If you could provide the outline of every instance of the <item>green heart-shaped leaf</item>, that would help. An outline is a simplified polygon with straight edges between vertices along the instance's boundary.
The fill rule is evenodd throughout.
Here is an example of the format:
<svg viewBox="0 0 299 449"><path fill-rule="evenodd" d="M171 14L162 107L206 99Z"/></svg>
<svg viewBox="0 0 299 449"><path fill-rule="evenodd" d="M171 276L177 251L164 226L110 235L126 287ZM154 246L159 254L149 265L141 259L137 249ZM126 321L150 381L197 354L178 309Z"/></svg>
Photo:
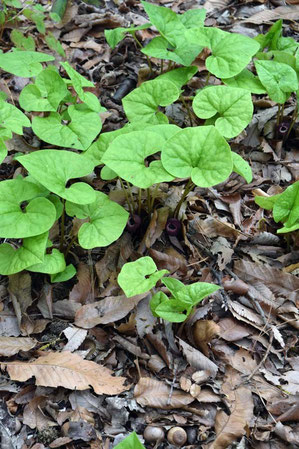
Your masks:
<svg viewBox="0 0 299 449"><path fill-rule="evenodd" d="M238 154L234 152L232 152L233 167L233 171L237 173L241 176L249 183L252 181L252 170L250 166L247 161L246 161Z"/></svg>
<svg viewBox="0 0 299 449"><path fill-rule="evenodd" d="M60 282L65 282L70 279L76 274L76 270L74 266L71 264L69 264L62 272L55 274L51 275L51 283Z"/></svg>
<svg viewBox="0 0 299 449"><path fill-rule="evenodd" d="M260 80L266 89L270 98L274 101L278 103L283 104L289 97L291 92L298 90L298 81L297 76L295 70L286 64L273 61L255 61L255 66Z"/></svg>
<svg viewBox="0 0 299 449"><path fill-rule="evenodd" d="M183 67L173 70L164 73L155 78L155 80L167 80L172 82L180 89L194 76L198 69L198 68L194 66L189 66L191 67Z"/></svg>
<svg viewBox="0 0 299 449"><path fill-rule="evenodd" d="M33 237L25 238L23 241L23 245L18 249L14 249L9 243L4 243L0 245L0 275L10 275L21 271L34 264L43 262L45 253L48 236L48 232L45 233Z"/></svg>
<svg viewBox="0 0 299 449"><path fill-rule="evenodd" d="M284 192L280 194L279 198L275 201L273 209L273 217L276 222L282 221L287 228L292 227L299 219L299 180L288 187Z"/></svg>
<svg viewBox="0 0 299 449"><path fill-rule="evenodd" d="M201 118L206 119L213 119L207 121L207 124L215 124L216 129L226 138L231 138L237 136L251 121L253 113L253 104L251 98L251 94L247 90L224 86L212 86L200 91L195 97L193 101L193 108L196 115Z"/></svg>
<svg viewBox="0 0 299 449"><path fill-rule="evenodd" d="M122 268L118 276L118 282L127 297L130 297L147 292L156 285L156 284L164 275L168 273L168 270L162 270L158 271L155 263L151 257L146 256L139 259L133 262L126 263Z"/></svg>
<svg viewBox="0 0 299 449"><path fill-rule="evenodd" d="M157 124L168 123L168 119L162 112L158 112L158 106L166 106L172 103L178 99L180 94L180 91L175 84L167 80L154 80L145 82L126 96L122 101L125 112L128 118L131 122L136 121L149 122L153 124Z"/></svg>
<svg viewBox="0 0 299 449"><path fill-rule="evenodd" d="M59 114L55 112L51 112L48 117L34 117L32 123L32 128L36 135L42 140L57 146L74 148L82 150L86 150L101 130L102 124L99 115L83 105L84 104L68 106L68 114L71 121L66 125L62 124L63 117Z"/></svg>
<svg viewBox="0 0 299 449"><path fill-rule="evenodd" d="M96 197L95 192L88 184L80 182L74 183L70 187L66 187L67 182L71 179L79 178L88 175L93 171L94 165L89 159L85 158L78 154L69 151L59 150L43 150L41 151L36 151L24 156L19 156L16 158L34 178L38 179L41 184L49 190L63 198L78 204L88 204L94 202Z"/></svg>
<svg viewBox="0 0 299 449"><path fill-rule="evenodd" d="M18 49L31 51L35 51L35 42L32 36L25 37L22 32L19 31L15 29L14 28L10 34L10 39L15 45Z"/></svg>
<svg viewBox="0 0 299 449"><path fill-rule="evenodd" d="M213 54L206 59L206 67L211 73L220 78L229 78L237 75L248 65L252 57L256 54L260 47L259 43L249 37L238 34L230 33L224 31L217 28L213 28L201 27L201 28L186 30L185 35L187 41L195 42L200 45L210 48L212 53Z"/></svg>
<svg viewBox="0 0 299 449"><path fill-rule="evenodd" d="M0 182L0 195L1 199L0 206L0 236L4 238L24 238L38 235L50 229L56 219L56 210L54 206L48 199L41 197L37 197L40 193L38 186L22 179L18 179L8 180ZM24 202L28 203L23 211L20 206Z"/></svg>
<svg viewBox="0 0 299 449"><path fill-rule="evenodd" d="M20 106L27 111L56 111L57 107L67 94L68 92L67 88L63 80L57 72L50 66L41 72L36 78L35 84L32 84L25 86L20 95L19 100Z"/></svg>
<svg viewBox="0 0 299 449"><path fill-rule="evenodd" d="M170 60L182 65L186 66L190 66L194 60L202 50L203 47L193 43L186 43L185 35L185 31L180 34L176 36L176 45L171 45L168 40L161 36L156 37L149 42L141 51L145 54L151 57Z"/></svg>
<svg viewBox="0 0 299 449"><path fill-rule="evenodd" d="M0 67L5 71L13 74L20 77L25 77L25 78L37 76L43 69L42 65L39 63L44 62L52 61L56 58L50 55L42 53L30 51L19 51L15 50L15 51L0 54Z"/></svg>
<svg viewBox="0 0 299 449"><path fill-rule="evenodd" d="M257 76L255 76L252 72L247 69L244 69L244 70L234 77L225 79L222 79L223 83L231 87L236 87L248 90L252 93L259 94L263 94L267 92Z"/></svg>
<svg viewBox="0 0 299 449"><path fill-rule="evenodd" d="M30 127L31 124L28 118L18 108L13 105L6 102L0 99L0 127L17 134L22 135L23 133L23 127ZM6 137L11 137L9 135Z"/></svg>
<svg viewBox="0 0 299 449"><path fill-rule="evenodd" d="M185 321L187 317L187 313L182 313L185 308L178 305L174 299L170 299L165 295L163 293L159 292L152 297L150 304L151 309L154 315L164 319L170 322L179 323Z"/></svg>
<svg viewBox="0 0 299 449"><path fill-rule="evenodd" d="M79 230L78 237L80 246L86 249L90 249L96 247L103 247L109 245L120 237L127 223L129 214L123 207L112 201L104 194L100 192L96 192L96 200L91 204L82 206L68 202L66 202L66 211L68 215L72 216L76 215L80 219L84 219L89 218L89 222L83 223Z"/></svg>
<svg viewBox="0 0 299 449"><path fill-rule="evenodd" d="M73 86L81 101L83 101L92 111L99 112L103 112L107 110L102 107L98 99L95 95L90 92L84 92L83 87L95 87L93 83L87 80L75 70L72 68L68 62L61 62L62 67L63 66L71 80Z"/></svg>
<svg viewBox="0 0 299 449"><path fill-rule="evenodd" d="M157 160L152 162L147 166L145 164L145 159L150 156L162 150L164 142L164 140L160 135L147 131L136 131L131 133L116 137L110 145L101 160L112 170L124 179L130 182L134 185L141 188L147 188L157 183L167 181L171 181L174 177L167 172L162 166L161 161Z"/></svg>
<svg viewBox="0 0 299 449"><path fill-rule="evenodd" d="M56 249L53 249L51 254L45 254L43 262L28 266L27 269L29 271L41 273L52 274L56 274L61 272L65 270L66 266L64 256L61 252Z"/></svg>
<svg viewBox="0 0 299 449"><path fill-rule="evenodd" d="M113 29L104 31L105 37L109 45L112 49L114 49L120 41L124 38L127 33L131 34L135 34L136 31L145 29L150 28L152 24L151 23L147 23L139 26L126 28L120 27Z"/></svg>
<svg viewBox="0 0 299 449"><path fill-rule="evenodd" d="M177 133L166 142L162 151L161 160L165 169L175 177L183 178L190 177L195 184L201 187L209 187L224 181L231 173L233 165L230 147L222 135L212 126L202 126L204 127L185 128Z"/></svg>

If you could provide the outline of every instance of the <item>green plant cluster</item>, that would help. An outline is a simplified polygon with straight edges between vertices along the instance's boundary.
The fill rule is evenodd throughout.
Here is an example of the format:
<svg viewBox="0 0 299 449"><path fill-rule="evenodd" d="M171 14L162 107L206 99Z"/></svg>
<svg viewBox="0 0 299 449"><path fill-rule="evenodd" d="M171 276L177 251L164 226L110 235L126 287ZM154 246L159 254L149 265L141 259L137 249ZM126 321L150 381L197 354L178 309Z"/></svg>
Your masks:
<svg viewBox="0 0 299 449"><path fill-rule="evenodd" d="M74 275L74 266L66 266L65 255L78 236L78 244L85 249L107 246L119 238L125 228L129 212L81 179L91 174L96 166L103 166L101 176L105 181L118 178L126 196L130 214L141 211L141 195L147 194L147 213L151 213L158 186L162 182L170 182L177 178L187 178L186 188L174 213L178 216L181 203L194 186L209 187L225 181L233 170L250 182L252 178L250 166L240 155L232 151L228 141L241 133L251 121L253 112L252 93L266 93L281 105L298 87L298 45L293 39L281 37L281 21L277 22L267 34L254 39L204 26L205 10L191 10L180 16L169 9L142 2L150 20L146 26L154 25L160 33L142 51L148 57L157 57L170 61L167 69L154 79L144 82L123 99L123 108L129 122L119 130L100 134L102 126L100 113L104 111L97 97L85 89L95 87L66 62L61 62L61 72L51 63L53 56L37 52L23 44L9 52L0 54L0 68L17 76L31 78L31 83L24 87L19 98L19 108L7 102L4 92L0 92L0 163L7 155L6 141L12 138L13 132L22 136L24 127L31 127L34 134L51 147L23 155L17 154L15 160L23 166L29 176L0 181L0 238L8 240L0 245L0 274L9 275L25 269L50 274L52 281L63 281ZM162 281L172 294L170 298L161 293L155 295L151 304L153 313L171 321L183 321L202 298L216 290L218 286L196 285L185 286L177 281L166 278ZM219 85L208 86L198 91L192 101L192 109L183 95L184 87L197 71L197 66L190 65L205 46L212 52L205 62L209 72L219 79ZM183 129L170 122L163 108L181 100L190 118L190 126ZM128 297L137 294L142 283L136 270L135 278L130 271L128 291L123 279L126 272L125 265L119 277L120 284ZM114 47L128 31L137 40L135 27L128 29L116 29L105 33L109 43ZM74 216L80 224L79 229L66 244L65 223L67 215L70 221ZM153 271L145 279L146 291L150 290L163 275L152 266ZM60 248L49 239L49 231L58 220L60 224ZM254 57L257 75L253 75L247 68ZM138 194L132 192L132 186L137 187ZM184 66L173 69L173 63Z"/></svg>

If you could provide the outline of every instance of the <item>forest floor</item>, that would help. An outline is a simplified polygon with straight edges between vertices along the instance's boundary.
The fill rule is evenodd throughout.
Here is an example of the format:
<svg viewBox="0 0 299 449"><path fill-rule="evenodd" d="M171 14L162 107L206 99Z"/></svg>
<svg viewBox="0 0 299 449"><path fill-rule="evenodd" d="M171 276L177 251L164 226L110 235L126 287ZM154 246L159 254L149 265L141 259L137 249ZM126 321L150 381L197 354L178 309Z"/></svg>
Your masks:
<svg viewBox="0 0 299 449"><path fill-rule="evenodd" d="M266 95L253 95L254 113L251 123L239 137L231 140L229 144L249 162L253 172L253 180L248 184L236 173L223 183L208 189L196 188L189 193L182 207L182 232L177 236L169 236L164 229L169 211L176 205L185 185L185 180L161 184L157 199L158 207L135 235L126 231L117 241L108 247L86 251L75 245L70 260L76 265L77 275L67 282L51 284L47 275L24 272L10 277L0 276L0 429L1 449L112 448L134 430L146 448L172 448L166 437L168 429L178 425L188 436L183 448L288 449L299 446L299 369L298 336L299 242L298 233L276 234L281 224L274 222L271 212L258 207L254 200L254 193L262 191L271 195L281 192L298 178L299 124L295 125L287 141L275 138L273 131L278 108ZM146 59L129 35L112 50L105 40L104 29L144 24L146 19L142 4L136 0L94 0L88 4L80 1L70 4L61 23L56 24L47 18L46 26L62 44L68 62L96 86L93 90L107 111L102 117L104 133L120 128L126 121L120 100L126 92L149 77ZM203 301L183 324L172 324L153 317L149 307L150 294L139 295L132 301L125 299L115 279L124 263L146 255L151 256L159 269L166 269L185 284L201 281L217 283L223 288ZM207 14L206 25L252 37L267 30L278 19L283 19L283 35L298 39L299 0L248 1L232 0L160 0L153 3L172 8L177 14L193 8L206 8ZM111 377L99 373L101 387L85 390L76 387L77 366L89 368L88 360L106 368L125 381L117 386ZM118 185L97 176L89 181L95 189L104 191L117 202L124 203L125 199ZM16 104L20 91L28 80L11 75L0 81L0 86ZM34 24L21 16L17 27L34 38L38 51L48 52ZM196 60L199 70L186 93L191 95L206 82L205 60ZM161 427L166 435L157 445L143 440L144 428L149 425ZM0 166L0 180L15 177L17 167L10 154ZM47 373L36 370L26 377L30 364L46 352L50 355ZM169 111L173 121L183 127L189 126L187 110L180 106ZM15 136L10 150L26 152L34 142ZM61 387L56 363L68 370L69 388ZM12 46L9 37L12 28L7 27L2 35L1 50L8 51ZM291 96L285 106L284 118L287 122L295 109L295 99ZM156 35L154 28L137 32L142 44ZM19 362L19 374L11 380L6 363ZM153 59L153 69L159 71L160 60ZM6 342L5 337L13 337L14 341ZM47 8L47 1L38 3ZM62 58L56 55L57 66ZM72 225L67 223L66 233Z"/></svg>

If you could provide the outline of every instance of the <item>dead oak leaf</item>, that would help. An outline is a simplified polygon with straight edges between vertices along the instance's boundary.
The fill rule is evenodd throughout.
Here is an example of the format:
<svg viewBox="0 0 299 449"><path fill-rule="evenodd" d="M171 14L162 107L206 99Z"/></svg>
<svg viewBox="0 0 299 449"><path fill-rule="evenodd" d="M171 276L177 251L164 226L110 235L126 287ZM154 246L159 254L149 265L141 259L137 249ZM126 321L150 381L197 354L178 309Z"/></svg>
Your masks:
<svg viewBox="0 0 299 449"><path fill-rule="evenodd" d="M55 352L48 353L31 362L23 362L17 361L9 363L1 363L1 369L6 369L11 379L23 382L33 377L36 379L36 385L51 387L62 387L73 390L84 390L89 389L91 385L96 393L101 394L116 395L130 388L130 386L124 386L125 377L114 377L112 371L92 361L88 361L83 359L78 355L66 351L61 353Z"/></svg>

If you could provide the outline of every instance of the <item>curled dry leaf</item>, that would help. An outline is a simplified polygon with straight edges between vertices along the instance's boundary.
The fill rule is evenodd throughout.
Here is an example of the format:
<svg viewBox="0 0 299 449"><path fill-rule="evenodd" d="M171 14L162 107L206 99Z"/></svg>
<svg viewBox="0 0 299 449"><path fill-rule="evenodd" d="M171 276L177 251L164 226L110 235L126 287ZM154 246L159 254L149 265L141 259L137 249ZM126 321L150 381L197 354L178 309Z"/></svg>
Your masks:
<svg viewBox="0 0 299 449"><path fill-rule="evenodd" d="M104 394L113 395L118 394L130 388L124 385L126 379L122 377L112 377L112 371L94 362L85 360L76 354L68 352L58 353L50 352L31 362L23 362L19 361L8 363L1 363L1 369L6 369L11 379L23 382L33 377L36 379L36 385L52 387L62 387L75 390L84 390L89 389L91 385L97 394Z"/></svg>
<svg viewBox="0 0 299 449"><path fill-rule="evenodd" d="M138 252L143 254L146 248L151 248L155 242L161 235L165 228L167 220L169 213L169 207L163 207L159 209L155 209L150 222L143 239L139 247Z"/></svg>
<svg viewBox="0 0 299 449"><path fill-rule="evenodd" d="M28 351L36 346L37 342L36 340L32 338L20 337L19 338L15 337L0 337L0 354L1 356L10 357L16 354L20 351Z"/></svg>
<svg viewBox="0 0 299 449"><path fill-rule="evenodd" d="M125 295L108 297L100 301L82 306L76 313L75 320L75 324L80 327L87 329L89 329L99 324L108 324L119 320L125 317L147 294L147 291L146 293L135 296L128 299Z"/></svg>
<svg viewBox="0 0 299 449"><path fill-rule="evenodd" d="M257 13L248 18L245 19L241 22L248 22L256 24L260 24L278 20L280 19L291 20L295 21L299 19L299 6L295 5L291 7L287 6L280 6L272 10L268 9Z"/></svg>
<svg viewBox="0 0 299 449"><path fill-rule="evenodd" d="M84 304L87 302L90 302L91 290L91 274L90 267L84 263L80 263L78 267L77 273L77 277L78 281L74 286L70 293L69 298L71 300Z"/></svg>
<svg viewBox="0 0 299 449"><path fill-rule="evenodd" d="M159 270L163 269L167 269L171 273L175 272L183 276L187 274L187 266L186 262L185 257L180 257L181 255L174 249L168 253L167 248L162 252L152 249L150 249L148 253L152 257L156 264Z"/></svg>
<svg viewBox="0 0 299 449"><path fill-rule="evenodd" d="M26 272L20 272L13 275L9 276L9 286L8 288L18 322L20 329L22 334L28 335L33 332L34 325L26 314L27 308L32 304L31 289L31 276Z"/></svg>
<svg viewBox="0 0 299 449"><path fill-rule="evenodd" d="M134 396L137 402L143 407L147 406L157 408L166 409L170 409L179 408L187 405L194 401L194 398L189 394L179 390L174 389L171 394L171 387L164 383L151 378L141 377L134 390Z"/></svg>
<svg viewBox="0 0 299 449"><path fill-rule="evenodd" d="M24 424L28 425L32 429L36 429L40 430L57 425L54 421L51 420L43 413L42 408L44 408L47 402L47 399L44 395L35 397L25 406L24 411L23 419Z"/></svg>
<svg viewBox="0 0 299 449"><path fill-rule="evenodd" d="M243 338L246 337L252 333L249 328L241 324L236 320L232 318L225 318L221 320L220 319L219 325L221 338L222 338L227 341L235 341Z"/></svg>
<svg viewBox="0 0 299 449"><path fill-rule="evenodd" d="M195 323L194 328L193 335L194 341L197 347L201 349L203 353L207 356L209 351L208 347L208 343L215 337L220 334L220 328L218 324L211 320L200 320Z"/></svg>
<svg viewBox="0 0 299 449"><path fill-rule="evenodd" d="M79 348L85 339L87 335L87 330L81 329L71 326L62 331L67 338L68 342L63 349L63 351L67 351L72 352Z"/></svg>
<svg viewBox="0 0 299 449"><path fill-rule="evenodd" d="M239 386L241 383L241 377L233 368L227 368L225 381L222 387L222 391L225 395L231 411L230 415L226 414L223 410L219 410L216 415L215 429L216 431L216 439L208 449L225 449L233 442L245 434L245 428L249 424L253 414L253 402L251 390L246 386Z"/></svg>

